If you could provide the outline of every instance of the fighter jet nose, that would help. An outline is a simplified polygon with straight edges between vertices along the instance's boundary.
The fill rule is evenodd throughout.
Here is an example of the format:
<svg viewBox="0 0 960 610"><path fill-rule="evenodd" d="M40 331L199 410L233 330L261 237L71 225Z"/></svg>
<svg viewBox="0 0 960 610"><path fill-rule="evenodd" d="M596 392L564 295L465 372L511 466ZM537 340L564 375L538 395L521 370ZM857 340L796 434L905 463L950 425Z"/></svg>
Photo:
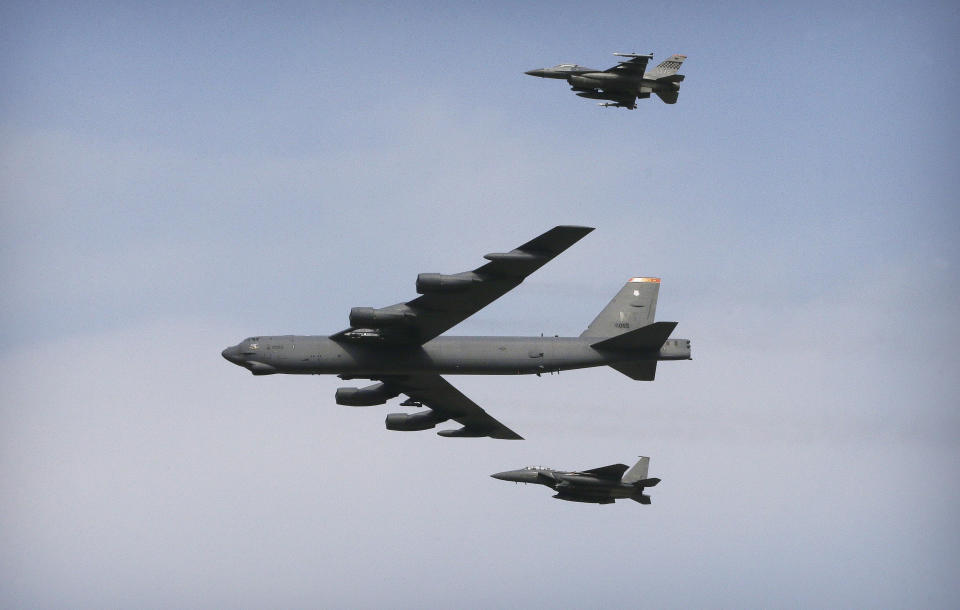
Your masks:
<svg viewBox="0 0 960 610"><path fill-rule="evenodd" d="M499 472L501 473L497 473L490 475L493 478L500 480L508 480L506 475L509 473L505 472Z"/></svg>
<svg viewBox="0 0 960 610"><path fill-rule="evenodd" d="M535 69L524 72L526 75L537 76L542 76L543 74L543 70L541 69Z"/></svg>

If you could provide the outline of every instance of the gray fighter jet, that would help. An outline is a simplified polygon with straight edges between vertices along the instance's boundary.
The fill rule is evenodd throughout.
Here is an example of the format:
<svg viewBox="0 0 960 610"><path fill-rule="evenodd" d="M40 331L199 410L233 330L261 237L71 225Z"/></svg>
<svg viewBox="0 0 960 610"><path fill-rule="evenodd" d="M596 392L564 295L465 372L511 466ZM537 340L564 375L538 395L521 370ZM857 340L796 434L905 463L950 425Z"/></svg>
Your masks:
<svg viewBox="0 0 960 610"><path fill-rule="evenodd" d="M416 289L420 296L410 301L382 308L356 307L349 312L350 327L331 336L253 336L221 351L224 358L257 374L337 374L343 379L367 378L378 382L363 388L339 388L334 397L340 405L365 406L382 404L402 393L409 397L400 406L430 407L417 414L396 413L386 416L386 428L400 431L427 430L451 418L464 426L460 429L439 431L440 436L522 439L443 379L441 374L505 375L535 374L606 365L636 380L654 380L658 360L690 360L690 341L669 338L677 322L653 322L660 282L658 278L631 278L579 337L444 337L438 336L520 284L522 280L593 230L589 227L559 226L508 252L485 255L489 262L473 270L450 275L423 273L416 278Z"/></svg>
<svg viewBox="0 0 960 610"><path fill-rule="evenodd" d="M649 457L643 457L631 468L623 464L616 464L584 471L559 471L548 468L529 466L522 469L502 472L490 476L501 480L544 485L556 491L554 498L569 501L603 504L614 503L616 499L631 499L642 504L651 504L651 498L644 493L645 488L657 485L661 479L648 478Z"/></svg>
<svg viewBox="0 0 960 610"><path fill-rule="evenodd" d="M524 73L533 76L566 80L577 95L588 99L611 100L598 105L605 107L621 107L631 109L636 109L636 100L649 98L652 93L656 94L664 103L673 104L677 102L679 91L679 84L686 76L676 73L687 56L683 55L673 55L650 71L646 72L647 62L653 58L653 54L644 55L631 53L614 53L615 56L629 58L604 71L584 67L576 64L560 64L555 67L531 70Z"/></svg>

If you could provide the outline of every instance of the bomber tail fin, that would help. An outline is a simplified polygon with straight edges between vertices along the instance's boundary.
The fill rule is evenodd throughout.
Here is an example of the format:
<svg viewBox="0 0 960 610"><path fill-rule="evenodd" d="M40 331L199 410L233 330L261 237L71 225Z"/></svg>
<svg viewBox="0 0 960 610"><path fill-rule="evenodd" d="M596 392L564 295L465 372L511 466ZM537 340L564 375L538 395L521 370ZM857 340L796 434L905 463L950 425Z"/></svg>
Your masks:
<svg viewBox="0 0 960 610"><path fill-rule="evenodd" d="M580 337L610 338L621 335L631 330L646 326L653 323L660 284L660 278L636 277L629 280L625 285L583 332Z"/></svg>

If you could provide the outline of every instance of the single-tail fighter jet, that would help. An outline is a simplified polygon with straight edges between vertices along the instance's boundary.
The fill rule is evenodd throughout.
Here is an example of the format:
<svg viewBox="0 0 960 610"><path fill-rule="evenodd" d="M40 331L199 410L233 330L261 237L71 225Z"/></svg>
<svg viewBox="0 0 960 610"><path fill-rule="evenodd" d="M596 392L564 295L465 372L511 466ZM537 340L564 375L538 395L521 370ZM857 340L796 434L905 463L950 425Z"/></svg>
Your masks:
<svg viewBox="0 0 960 610"><path fill-rule="evenodd" d="M522 469L502 472L490 476L501 480L544 485L558 492L552 498L569 501L602 504L614 503L616 499L631 499L642 504L651 504L651 498L644 493L645 488L656 486L661 480L657 478L648 478L649 457L642 457L630 470L626 464L616 464L583 471L559 471L548 468L529 466Z"/></svg>
<svg viewBox="0 0 960 610"><path fill-rule="evenodd" d="M636 100L649 98L652 93L656 94L664 103L673 104L677 102L680 85L686 76L676 73L687 56L683 55L673 55L650 71L646 72L647 62L653 58L653 54L644 55L631 53L614 53L615 56L629 58L604 71L584 67L576 64L560 64L551 68L536 69L525 72L525 74L546 78L565 79L577 95L588 99L611 100L598 105L605 107L621 107L631 109L636 109Z"/></svg>
<svg viewBox="0 0 960 610"><path fill-rule="evenodd" d="M523 438L494 418L440 376L446 374L493 375L536 374L607 365L635 380L654 380L658 360L690 360L690 341L669 338L677 322L653 322L660 283L659 278L631 278L579 337L449 337L440 335L514 288L528 276L593 230L589 227L558 226L508 252L486 254L487 263L475 269L450 275L426 272L417 276L416 289L420 296L410 301L382 308L354 307L349 314L350 327L331 336L253 336L221 351L224 358L257 374L336 374L344 380L363 378L378 382L363 388L339 388L334 396L337 404L353 406L379 405L403 393L408 397L400 406L429 407L417 414L396 413L386 416L386 428L403 431L426 430L452 418L464 427L438 432L445 437Z"/></svg>

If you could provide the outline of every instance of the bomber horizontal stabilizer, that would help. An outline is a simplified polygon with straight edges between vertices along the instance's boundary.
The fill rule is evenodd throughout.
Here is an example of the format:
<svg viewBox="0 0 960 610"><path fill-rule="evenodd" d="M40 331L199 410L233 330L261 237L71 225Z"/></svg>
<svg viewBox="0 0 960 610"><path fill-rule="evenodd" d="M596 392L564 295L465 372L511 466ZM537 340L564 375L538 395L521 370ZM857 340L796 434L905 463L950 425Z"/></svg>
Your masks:
<svg viewBox="0 0 960 610"><path fill-rule="evenodd" d="M657 360L643 360L643 361L620 363L610 365L610 367L627 376L634 380L654 381L657 367Z"/></svg>
<svg viewBox="0 0 960 610"><path fill-rule="evenodd" d="M593 349L642 349L659 350L669 337L678 323L674 322L656 322L592 344Z"/></svg>

